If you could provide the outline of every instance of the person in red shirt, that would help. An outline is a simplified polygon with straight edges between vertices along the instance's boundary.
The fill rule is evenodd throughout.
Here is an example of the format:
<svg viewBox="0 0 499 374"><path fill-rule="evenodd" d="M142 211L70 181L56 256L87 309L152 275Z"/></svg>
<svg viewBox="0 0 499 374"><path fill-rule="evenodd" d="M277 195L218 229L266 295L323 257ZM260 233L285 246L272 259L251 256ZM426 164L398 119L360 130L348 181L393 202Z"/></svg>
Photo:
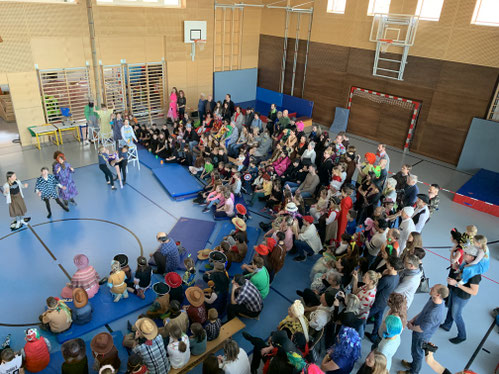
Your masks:
<svg viewBox="0 0 499 374"><path fill-rule="evenodd" d="M348 221L347 216L349 211L353 206L352 200L350 196L353 191L353 186L350 184L344 184L341 189L341 194L342 198L340 206L340 212L338 218L338 227L336 239L338 243L341 241L341 237L345 231L347 226Z"/></svg>

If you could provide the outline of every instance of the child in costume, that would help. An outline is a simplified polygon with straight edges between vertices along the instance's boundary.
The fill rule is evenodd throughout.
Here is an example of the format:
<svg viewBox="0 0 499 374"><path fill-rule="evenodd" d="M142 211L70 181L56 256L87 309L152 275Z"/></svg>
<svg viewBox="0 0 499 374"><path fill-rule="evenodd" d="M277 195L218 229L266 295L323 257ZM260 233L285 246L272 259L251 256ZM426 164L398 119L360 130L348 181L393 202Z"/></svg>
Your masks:
<svg viewBox="0 0 499 374"><path fill-rule="evenodd" d="M158 282L153 285L152 290L157 296L155 300L151 306L146 313L147 317L152 319L159 318L164 318L169 311L170 303L170 286L163 282Z"/></svg>
<svg viewBox="0 0 499 374"><path fill-rule="evenodd" d="M71 326L72 322L71 310L61 299L50 297L46 299L47 309L39 318L42 324L41 328L48 330L55 334L68 330Z"/></svg>
<svg viewBox="0 0 499 374"><path fill-rule="evenodd" d="M122 297L128 298L128 293L127 286L125 282L127 278L125 272L121 270L120 263L114 260L111 263L111 274L108 279L107 284L110 289L112 294L114 297L114 302L118 302Z"/></svg>
<svg viewBox="0 0 499 374"><path fill-rule="evenodd" d="M460 268L462 273L460 284L465 284L474 276L479 274L483 274L489 269L490 261L490 253L487 244L487 238L482 235L475 235L473 241L473 245L478 249L478 253L474 261L469 264L463 263Z"/></svg>
<svg viewBox="0 0 499 374"><path fill-rule="evenodd" d="M60 184L67 188L63 189L59 189L59 196L67 207L69 203L70 203L76 206L77 205L74 198L78 193L72 174L74 174L74 170L71 166L66 160L64 153L57 151L54 154L53 173L56 178Z"/></svg>
<svg viewBox="0 0 499 374"><path fill-rule="evenodd" d="M40 198L45 202L47 211L48 213L47 218L51 218L52 215L50 203L50 199L54 199L61 208L67 212L69 212L69 208L60 200L57 190L57 186L59 189L66 190L66 187L59 183L53 174L49 174L49 171L47 167L41 167L41 176L37 178L35 185L35 191Z"/></svg>
<svg viewBox="0 0 499 374"><path fill-rule="evenodd" d="M92 318L92 307L90 303L88 303L88 296L85 290L81 288L75 288L73 291L73 300L74 308L72 309L72 313L73 323L78 325L82 325L86 324L90 322Z"/></svg>
<svg viewBox="0 0 499 374"><path fill-rule="evenodd" d="M9 206L9 211L10 217L14 218L14 220L11 224L11 230L16 230L20 228L25 222L29 222L30 217L25 217L27 210L24 200L24 197L22 189L28 187L27 183L23 184L20 180L17 179L15 172L9 171L6 175L7 182L3 186L3 194L6 198L6 202Z"/></svg>
<svg viewBox="0 0 499 374"><path fill-rule="evenodd" d="M107 184L110 185L112 190L116 190L116 186L115 188L114 183L115 178L108 166L108 156L109 152L106 147L102 146L99 149L98 157L98 161L100 170L104 173L106 180Z"/></svg>
<svg viewBox="0 0 499 374"><path fill-rule="evenodd" d="M147 259L140 255L137 259L137 269L135 273L134 282L134 286L135 292L141 299L145 299L145 291L150 287L151 283L152 269L147 263Z"/></svg>
<svg viewBox="0 0 499 374"><path fill-rule="evenodd" d="M74 257L74 263L78 270L74 273L71 279L71 283L69 283L62 289L61 296L64 298L71 298L73 294L73 289L78 288L83 288L87 293L89 299L95 296L95 295L99 290L99 276L93 267L89 265L89 260L87 256L82 254L79 254Z"/></svg>
<svg viewBox="0 0 499 374"><path fill-rule="evenodd" d="M24 365L25 369L32 373L40 372L46 368L50 361L50 354L51 346L49 340L40 335L36 328L31 328L25 331L25 337L26 343L23 349L24 361Z"/></svg>
<svg viewBox="0 0 499 374"><path fill-rule="evenodd" d="M193 260L190 256L192 255L188 254L190 255L185 259L184 260L184 265L186 268L186 270L182 278L183 282L183 284L187 287L194 285L195 281L196 274L195 265Z"/></svg>

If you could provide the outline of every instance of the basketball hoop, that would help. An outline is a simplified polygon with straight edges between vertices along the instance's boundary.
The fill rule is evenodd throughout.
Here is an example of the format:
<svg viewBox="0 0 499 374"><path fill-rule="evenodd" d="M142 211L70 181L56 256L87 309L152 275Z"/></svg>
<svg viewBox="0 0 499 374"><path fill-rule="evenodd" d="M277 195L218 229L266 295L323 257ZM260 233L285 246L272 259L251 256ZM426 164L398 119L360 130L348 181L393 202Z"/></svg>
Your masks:
<svg viewBox="0 0 499 374"><path fill-rule="evenodd" d="M387 52L389 47L392 45L393 41L392 39L379 39L379 41L381 44L380 49L382 53L386 53Z"/></svg>
<svg viewBox="0 0 499 374"><path fill-rule="evenodd" d="M201 51L205 49L204 48L206 44L206 40L204 39L194 39L192 44L191 42L191 57L193 62L195 59L196 50L196 46L200 46L199 47Z"/></svg>

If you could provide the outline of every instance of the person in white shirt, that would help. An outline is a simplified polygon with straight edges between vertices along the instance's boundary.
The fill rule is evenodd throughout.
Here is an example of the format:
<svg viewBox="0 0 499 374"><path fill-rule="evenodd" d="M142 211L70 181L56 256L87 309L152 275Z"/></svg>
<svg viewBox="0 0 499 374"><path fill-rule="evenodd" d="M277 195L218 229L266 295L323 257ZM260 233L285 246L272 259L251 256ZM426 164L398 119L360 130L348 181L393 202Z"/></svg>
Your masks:
<svg viewBox="0 0 499 374"><path fill-rule="evenodd" d="M303 216L303 225L298 236L298 240L295 240L294 244L298 252L298 256L294 258L294 261L303 261L306 259L305 252L307 252L308 257L318 253L322 248L322 243L320 237L316 228L314 224L313 225L314 219L312 216Z"/></svg>
<svg viewBox="0 0 499 374"><path fill-rule="evenodd" d="M308 145L306 150L304 152L301 157L302 163L305 159L309 159L311 163L311 164L315 164L316 158L315 146L315 142L311 141Z"/></svg>
<svg viewBox="0 0 499 374"><path fill-rule="evenodd" d="M168 356L172 368L177 369L181 368L186 365L190 358L190 344L188 336L184 334L179 326L175 324L170 324L169 329L170 341L167 347Z"/></svg>
<svg viewBox="0 0 499 374"><path fill-rule="evenodd" d="M369 266L375 261L376 257L380 251L382 247L386 245L388 228L388 224L386 220L382 219L378 219L374 221L374 224L377 232L368 242L366 239L366 246L368 253L368 262Z"/></svg>
<svg viewBox="0 0 499 374"><path fill-rule="evenodd" d="M315 311L311 311L310 318L309 327L317 331L321 331L331 319L333 311L335 306L339 306L339 302L335 297L338 290L334 289L329 289L320 296L320 304Z"/></svg>
<svg viewBox="0 0 499 374"><path fill-rule="evenodd" d="M428 206L429 202L429 197L425 194L417 194L416 208L413 215L412 214L412 219L415 225L415 232L421 233L426 223L430 217L430 211Z"/></svg>
<svg viewBox="0 0 499 374"><path fill-rule="evenodd" d="M0 373L13 374L24 374L25 371L22 367L23 361L22 354L14 352L11 348L6 348L2 350L1 354L0 369Z"/></svg>
<svg viewBox="0 0 499 374"><path fill-rule="evenodd" d="M410 233L416 231L415 225L411 217L413 216L414 212L414 207L406 207L402 209L401 214L402 221L399 227L400 237L398 241L400 250L404 251Z"/></svg>
<svg viewBox="0 0 499 374"><path fill-rule="evenodd" d="M393 292L402 294L406 298L407 304L407 310L412 303L415 294L421 282L422 271L420 268L420 259L416 255L410 254L412 255L407 255L404 261L404 269L400 275L400 279L399 283Z"/></svg>
<svg viewBox="0 0 499 374"><path fill-rule="evenodd" d="M225 374L250 374L250 364L248 356L244 349L240 348L237 342L233 340L229 339L224 346L224 356L218 356L219 364L220 368L224 370Z"/></svg>

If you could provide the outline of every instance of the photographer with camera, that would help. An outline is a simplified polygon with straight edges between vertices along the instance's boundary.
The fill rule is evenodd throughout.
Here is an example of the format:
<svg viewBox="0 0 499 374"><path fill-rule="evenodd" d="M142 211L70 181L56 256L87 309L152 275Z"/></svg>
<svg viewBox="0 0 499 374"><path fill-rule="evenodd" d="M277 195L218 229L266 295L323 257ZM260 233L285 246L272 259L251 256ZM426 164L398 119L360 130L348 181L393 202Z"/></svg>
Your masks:
<svg viewBox="0 0 499 374"><path fill-rule="evenodd" d="M449 291L447 287L441 284L437 284L431 288L430 294L430 298L420 313L407 323L407 328L413 331L412 336L411 354L413 361L409 362L402 359L402 365L410 370L402 371L398 371L398 374L418 374L421 369L424 354L422 346L423 343L429 341L434 333L443 321L445 317L445 308L444 299L449 295Z"/></svg>
<svg viewBox="0 0 499 374"><path fill-rule="evenodd" d="M448 369L444 367L438 362L434 358L434 353L439 348L433 344L429 342L425 342L421 345L425 353L425 361L435 373L440 374L452 374ZM464 370L455 374L476 374L475 372L468 370Z"/></svg>

